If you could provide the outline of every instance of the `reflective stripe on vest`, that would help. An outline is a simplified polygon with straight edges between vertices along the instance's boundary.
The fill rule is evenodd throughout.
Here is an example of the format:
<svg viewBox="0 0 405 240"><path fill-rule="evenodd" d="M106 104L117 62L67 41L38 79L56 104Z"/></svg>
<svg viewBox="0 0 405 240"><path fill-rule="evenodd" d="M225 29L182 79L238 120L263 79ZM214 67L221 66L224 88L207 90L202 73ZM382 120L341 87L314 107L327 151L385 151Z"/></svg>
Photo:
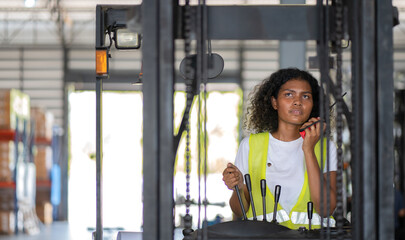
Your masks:
<svg viewBox="0 0 405 240"><path fill-rule="evenodd" d="M269 133L259 133L257 134L252 134L249 139L249 173L252 179L252 189L253 199L250 201L254 201L257 215L263 220L263 213L262 200L260 186L260 179L266 179L266 173L267 157L269 141ZM279 203L277 209L277 221L282 225L294 229L308 224L307 213L307 202L310 201L310 196L307 171L305 169L304 180L301 192L299 196L296 204L291 210L289 216ZM274 197L267 186L266 193L266 217L270 222L274 216L272 212L274 208ZM320 216L314 211L312 222L311 223L314 228L320 228ZM320 166L320 140L315 147L315 154ZM323 146L324 151L324 164L326 157L326 147L327 141L325 138ZM247 216L249 219L254 217L250 207L247 212ZM327 219L324 219L324 222L327 223Z"/></svg>
<svg viewBox="0 0 405 240"><path fill-rule="evenodd" d="M291 221L293 224L302 225L308 225L309 223L307 212L292 212L291 217ZM277 211L276 219L278 223L282 223L287 221L290 220L290 219L287 213L284 209L282 209ZM318 225L320 226L321 221L321 217L317 213L313 213L313 216L311 221L311 225ZM329 225L330 227L334 227L336 226L336 222L333 218L329 218ZM267 221L271 221L273 218L273 212L266 214L266 217ZM328 218L323 218L323 226L326 227L327 225ZM257 215L257 219L258 221L262 221L263 219L263 215ZM253 217L250 217L249 220L253 220Z"/></svg>
<svg viewBox="0 0 405 240"><path fill-rule="evenodd" d="M276 218L277 222L280 223L287 221L290 219L287 213L287 212L283 209L277 211ZM272 221L273 217L273 212L269 213L267 213L266 216L267 221ZM263 220L263 215L257 215L257 220ZM247 219L252 220L253 220L253 217L250 217Z"/></svg>
<svg viewBox="0 0 405 240"><path fill-rule="evenodd" d="M291 221L293 224L308 225L309 223L308 216L307 212L292 212L291 217ZM311 222L312 225L321 225L321 218L319 214L315 213L313 213L313 216ZM328 223L327 224L328 219L329 219L329 226L331 227L335 227L336 221L332 218L327 218L323 218L323 226L325 226L326 227Z"/></svg>

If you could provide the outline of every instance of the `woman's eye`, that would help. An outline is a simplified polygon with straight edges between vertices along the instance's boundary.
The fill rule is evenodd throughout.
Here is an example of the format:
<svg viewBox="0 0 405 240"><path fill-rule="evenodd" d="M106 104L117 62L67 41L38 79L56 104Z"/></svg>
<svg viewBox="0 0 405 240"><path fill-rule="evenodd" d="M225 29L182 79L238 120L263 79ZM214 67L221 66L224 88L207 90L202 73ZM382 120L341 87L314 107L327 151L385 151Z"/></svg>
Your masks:
<svg viewBox="0 0 405 240"><path fill-rule="evenodd" d="M285 93L286 98L287 97L292 96L292 93Z"/></svg>
<svg viewBox="0 0 405 240"><path fill-rule="evenodd" d="M310 99L310 95L304 95L303 98L306 99Z"/></svg>

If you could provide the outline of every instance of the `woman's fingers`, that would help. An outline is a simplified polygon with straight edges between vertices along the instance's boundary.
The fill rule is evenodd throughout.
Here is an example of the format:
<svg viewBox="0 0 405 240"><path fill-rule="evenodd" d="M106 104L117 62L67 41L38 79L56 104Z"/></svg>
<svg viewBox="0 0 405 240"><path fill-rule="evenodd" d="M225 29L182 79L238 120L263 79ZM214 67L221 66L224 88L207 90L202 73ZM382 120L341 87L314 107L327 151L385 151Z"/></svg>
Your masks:
<svg viewBox="0 0 405 240"><path fill-rule="evenodd" d="M320 121L320 118L312 118L310 119L301 126L300 131L304 131L309 128L313 126L315 127L314 125Z"/></svg>
<svg viewBox="0 0 405 240"><path fill-rule="evenodd" d="M326 128L326 124L325 122L321 122L320 118L311 118L306 124L308 127L305 130L305 136L303 144L303 150L306 151L304 150L314 149L314 148L316 144L319 140L321 135L321 125L322 123L323 132ZM314 124L311 126L308 125Z"/></svg>
<svg viewBox="0 0 405 240"><path fill-rule="evenodd" d="M225 185L229 188L228 189L232 190L237 184L238 186L239 180L239 178L237 177L230 176L232 177L228 177L224 178Z"/></svg>
<svg viewBox="0 0 405 240"><path fill-rule="evenodd" d="M241 174L238 168L232 164L228 162L227 166L228 167L224 169L223 174L223 180L228 188L228 189L232 189L242 181L243 184L243 181L241 177Z"/></svg>
<svg viewBox="0 0 405 240"><path fill-rule="evenodd" d="M314 144L320 139L321 133L321 124L324 132L326 128L326 123L321 123L320 118L314 122L314 119L311 119L311 122L314 123L312 126L306 128L305 131L305 138L308 138L307 141L311 142Z"/></svg>
<svg viewBox="0 0 405 240"><path fill-rule="evenodd" d="M321 121L319 117L317 118L312 118L308 120L309 121L305 123L301 126L300 131L306 131L307 134L308 133L312 130L316 130L315 129L320 133L320 129ZM323 123L323 127L325 131L326 128L326 123Z"/></svg>

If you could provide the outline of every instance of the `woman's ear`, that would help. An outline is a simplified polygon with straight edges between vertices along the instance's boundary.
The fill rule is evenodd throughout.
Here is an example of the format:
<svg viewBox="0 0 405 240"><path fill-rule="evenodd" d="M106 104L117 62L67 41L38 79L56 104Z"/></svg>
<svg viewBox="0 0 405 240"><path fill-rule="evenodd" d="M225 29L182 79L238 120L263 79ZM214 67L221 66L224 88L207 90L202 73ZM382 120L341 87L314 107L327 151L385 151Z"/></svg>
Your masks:
<svg viewBox="0 0 405 240"><path fill-rule="evenodd" d="M277 102L276 97L275 99L272 95L271 100L272 107L276 110L277 110Z"/></svg>

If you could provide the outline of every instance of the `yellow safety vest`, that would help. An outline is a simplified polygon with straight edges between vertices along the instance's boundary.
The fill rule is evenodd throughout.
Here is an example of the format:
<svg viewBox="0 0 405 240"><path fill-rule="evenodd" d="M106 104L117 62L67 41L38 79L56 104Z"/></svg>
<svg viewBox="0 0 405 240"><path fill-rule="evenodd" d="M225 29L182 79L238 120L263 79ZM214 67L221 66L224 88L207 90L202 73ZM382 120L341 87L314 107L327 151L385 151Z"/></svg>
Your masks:
<svg viewBox="0 0 405 240"><path fill-rule="evenodd" d="M269 141L269 132L264 133L251 134L249 140L249 173L251 177L253 201L254 201L255 209L259 220L263 218L263 212L261 191L260 184L260 179L266 179L266 173L267 157ZM308 182L308 175L305 169L304 183L296 204L291 210L289 214L278 203L277 210L277 222L291 229L297 229L302 226L308 227L309 224L307 212L307 204L310 200L310 192ZM273 218L274 204L274 197L267 186L266 193L266 217L270 222ZM316 213L314 209L311 225L313 229L321 227L321 219L320 215ZM319 140L315 147L315 153L320 166L321 145ZM325 138L323 146L324 150L324 156L323 161L325 166L327 140ZM253 214L251 207L247 212L247 217L252 220ZM329 219L329 223L332 228L335 224L335 221L331 216ZM329 218L324 218L324 225L325 227Z"/></svg>

